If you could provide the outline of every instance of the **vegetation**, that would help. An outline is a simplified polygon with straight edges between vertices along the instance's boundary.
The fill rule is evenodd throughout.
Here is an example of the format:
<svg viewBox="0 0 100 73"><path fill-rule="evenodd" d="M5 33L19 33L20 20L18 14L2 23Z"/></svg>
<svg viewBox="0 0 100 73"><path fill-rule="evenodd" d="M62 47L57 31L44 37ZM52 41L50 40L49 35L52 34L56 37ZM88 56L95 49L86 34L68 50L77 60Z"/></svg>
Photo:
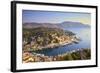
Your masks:
<svg viewBox="0 0 100 73"><path fill-rule="evenodd" d="M63 58L63 60L81 60L90 59L91 57L91 50L89 49L84 49L82 50L81 50L74 52L66 54Z"/></svg>

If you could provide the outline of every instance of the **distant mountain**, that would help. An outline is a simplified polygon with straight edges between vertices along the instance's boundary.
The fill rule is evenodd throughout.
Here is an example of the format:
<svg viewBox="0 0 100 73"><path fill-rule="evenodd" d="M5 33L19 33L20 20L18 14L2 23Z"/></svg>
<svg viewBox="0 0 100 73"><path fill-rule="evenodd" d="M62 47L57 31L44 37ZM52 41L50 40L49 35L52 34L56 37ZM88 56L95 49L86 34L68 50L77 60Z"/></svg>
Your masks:
<svg viewBox="0 0 100 73"><path fill-rule="evenodd" d="M42 27L55 28L60 28L57 24L47 23L38 23L32 22L34 23L25 23L23 24L23 28L35 28Z"/></svg>
<svg viewBox="0 0 100 73"><path fill-rule="evenodd" d="M64 21L66 22L58 23L38 23L34 22L30 23L25 23L23 24L23 28L33 28L42 27L55 28L62 28L63 29L72 27L76 28L77 27L81 28L82 27L91 27L89 25L78 22Z"/></svg>
<svg viewBox="0 0 100 73"><path fill-rule="evenodd" d="M81 27L79 28L84 27L91 27L89 25L78 22L64 21L66 22L59 23L59 26L63 28L67 28L74 27Z"/></svg>

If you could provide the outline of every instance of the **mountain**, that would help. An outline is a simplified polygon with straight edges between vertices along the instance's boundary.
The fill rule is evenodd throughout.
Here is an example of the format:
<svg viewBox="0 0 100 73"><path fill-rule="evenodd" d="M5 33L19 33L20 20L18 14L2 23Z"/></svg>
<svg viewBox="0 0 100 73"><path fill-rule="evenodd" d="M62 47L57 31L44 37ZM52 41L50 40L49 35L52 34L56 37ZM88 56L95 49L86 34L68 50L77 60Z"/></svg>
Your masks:
<svg viewBox="0 0 100 73"><path fill-rule="evenodd" d="M32 22L34 23L25 23L23 24L23 28L34 28L43 27L56 28L60 28L57 24L47 23L38 23Z"/></svg>
<svg viewBox="0 0 100 73"><path fill-rule="evenodd" d="M34 22L30 23L25 23L23 24L23 28L33 28L42 27L55 28L62 28L63 29L73 27L73 28L77 28L78 26L78 28L85 27L91 27L89 25L81 23L82 22L76 22L68 21L64 21L66 22L58 23L38 23Z"/></svg>
<svg viewBox="0 0 100 73"><path fill-rule="evenodd" d="M76 27L82 28L80 27L91 27L89 25L81 23L82 22L77 22L65 21L66 22L59 23L59 26L63 28L68 28L73 27L77 28Z"/></svg>

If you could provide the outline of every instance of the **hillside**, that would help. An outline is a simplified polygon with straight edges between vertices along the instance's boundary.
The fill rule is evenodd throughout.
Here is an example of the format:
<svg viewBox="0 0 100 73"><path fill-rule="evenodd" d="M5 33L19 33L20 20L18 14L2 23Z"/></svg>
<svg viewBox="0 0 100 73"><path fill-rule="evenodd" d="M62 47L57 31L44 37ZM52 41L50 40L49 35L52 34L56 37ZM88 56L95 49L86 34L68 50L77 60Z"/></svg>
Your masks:
<svg viewBox="0 0 100 73"><path fill-rule="evenodd" d="M50 48L62 46L70 43L73 43L73 41L77 41L74 33L70 31L67 30L65 31L59 28L53 28L41 27L37 27L39 28L35 28L29 29L23 28L23 49L27 51L32 51L45 49Z"/></svg>

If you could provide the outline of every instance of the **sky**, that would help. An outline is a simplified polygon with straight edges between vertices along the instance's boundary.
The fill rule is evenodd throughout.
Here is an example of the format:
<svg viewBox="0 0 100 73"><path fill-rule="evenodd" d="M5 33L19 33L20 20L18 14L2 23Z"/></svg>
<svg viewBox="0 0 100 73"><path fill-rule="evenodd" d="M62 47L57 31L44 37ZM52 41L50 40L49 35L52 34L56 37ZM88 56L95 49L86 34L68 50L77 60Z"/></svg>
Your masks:
<svg viewBox="0 0 100 73"><path fill-rule="evenodd" d="M66 21L81 22L81 23L90 25L91 23L91 14L89 13L84 13L80 12L82 13L76 12L64 12L50 11L43 11L29 10L23 10L22 15L22 22L25 23L35 22L40 23L60 23Z"/></svg>

